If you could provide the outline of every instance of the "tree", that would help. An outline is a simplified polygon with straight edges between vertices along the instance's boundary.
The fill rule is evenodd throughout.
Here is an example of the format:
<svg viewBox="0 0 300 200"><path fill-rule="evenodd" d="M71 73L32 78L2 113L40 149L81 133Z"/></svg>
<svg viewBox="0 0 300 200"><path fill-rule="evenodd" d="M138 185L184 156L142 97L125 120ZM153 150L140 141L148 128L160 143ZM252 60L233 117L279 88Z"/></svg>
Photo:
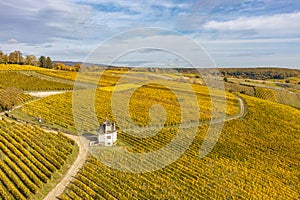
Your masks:
<svg viewBox="0 0 300 200"><path fill-rule="evenodd" d="M223 82L228 82L228 78L226 77L225 76L223 80L225 81Z"/></svg>
<svg viewBox="0 0 300 200"><path fill-rule="evenodd" d="M75 70L78 72L81 68L81 63L76 63L74 66Z"/></svg>
<svg viewBox="0 0 300 200"><path fill-rule="evenodd" d="M39 66L43 68L45 68L46 60L45 56L41 56L39 59Z"/></svg>
<svg viewBox="0 0 300 200"><path fill-rule="evenodd" d="M59 62L55 63L53 68L59 70L64 70L65 69L65 65L62 63Z"/></svg>
<svg viewBox="0 0 300 200"><path fill-rule="evenodd" d="M3 61L6 65L9 61L9 58L7 54L4 54L3 57Z"/></svg>
<svg viewBox="0 0 300 200"><path fill-rule="evenodd" d="M52 61L50 57L47 57L46 60L45 64L45 68L47 68L51 69L53 66L53 65Z"/></svg>
<svg viewBox="0 0 300 200"><path fill-rule="evenodd" d="M4 58L5 54L0 50L0 63L5 63L4 60Z"/></svg>
<svg viewBox="0 0 300 200"><path fill-rule="evenodd" d="M38 62L37 58L33 55L27 55L25 60L25 64L29 65L38 66Z"/></svg>
<svg viewBox="0 0 300 200"><path fill-rule="evenodd" d="M9 62L13 64L22 64L24 63L24 59L21 52L19 51L13 51L15 52L11 52L8 57L9 57Z"/></svg>
<svg viewBox="0 0 300 200"><path fill-rule="evenodd" d="M19 103L19 98L21 94L21 91L18 89L14 87L12 87L4 89L0 95L0 106L1 110L10 110L11 108Z"/></svg>

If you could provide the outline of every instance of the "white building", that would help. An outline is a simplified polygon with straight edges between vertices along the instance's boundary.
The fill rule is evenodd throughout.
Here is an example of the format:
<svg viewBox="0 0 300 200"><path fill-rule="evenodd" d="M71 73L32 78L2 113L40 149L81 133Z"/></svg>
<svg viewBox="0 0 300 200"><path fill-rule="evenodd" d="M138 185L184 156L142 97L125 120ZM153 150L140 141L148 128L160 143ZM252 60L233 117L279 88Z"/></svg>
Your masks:
<svg viewBox="0 0 300 200"><path fill-rule="evenodd" d="M99 128L97 132L98 134L97 141L90 142L90 146L98 145L100 144L106 146L113 146L114 142L116 142L117 138L117 132L116 127L114 122L110 122L107 118L105 123L101 123Z"/></svg>

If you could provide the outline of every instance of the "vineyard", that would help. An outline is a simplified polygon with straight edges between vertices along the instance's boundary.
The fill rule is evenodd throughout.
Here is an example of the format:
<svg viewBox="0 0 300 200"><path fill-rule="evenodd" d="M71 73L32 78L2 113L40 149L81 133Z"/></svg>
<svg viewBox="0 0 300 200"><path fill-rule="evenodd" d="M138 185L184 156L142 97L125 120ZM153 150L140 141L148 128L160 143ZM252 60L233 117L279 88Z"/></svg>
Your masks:
<svg viewBox="0 0 300 200"><path fill-rule="evenodd" d="M298 108L300 108L300 94L296 92L292 92L281 88L277 89L273 89L269 88L249 86L243 85L236 83L225 83L226 89L233 92L236 92L249 95L250 96L254 96L263 99L291 106Z"/></svg>
<svg viewBox="0 0 300 200"><path fill-rule="evenodd" d="M33 99L33 97L31 95L23 93L22 92L19 98L19 103L24 103L29 101ZM4 90L0 89L0 97L1 95L3 91Z"/></svg>
<svg viewBox="0 0 300 200"><path fill-rule="evenodd" d="M128 173L110 168L97 160L91 157L62 195L60 199L217 199L298 199L300 190L299 181L299 167L300 163L298 156L300 152L299 136L300 124L300 111L287 106L252 97L243 96L248 106L248 113L245 118L226 122L222 134L212 152L206 157L202 159L198 157L200 147L208 127L207 125L201 125L193 143L182 157L170 165L157 171L145 173ZM150 141L143 143L144 148L137 141L123 134L122 138L137 147L152 150L156 149ZM166 143L173 137L175 129L164 132Z"/></svg>
<svg viewBox="0 0 300 200"><path fill-rule="evenodd" d="M11 72L5 71L1 72L0 70L0 77L1 75L0 84L0 88L16 87L22 90L27 90L31 91L34 90L70 90L74 87L73 86L68 84L50 81L41 79L28 75L23 74L18 72Z"/></svg>
<svg viewBox="0 0 300 200"><path fill-rule="evenodd" d="M55 134L46 132L39 128L27 125L20 125L14 122L10 122L5 120L0 120L0 154L1 158L0 163L0 195L1 199L28 199L34 196L41 196L41 191L53 177L56 172L62 168L68 158L72 154L74 147L74 141L69 139L61 133Z"/></svg>
<svg viewBox="0 0 300 200"><path fill-rule="evenodd" d="M50 70L46 71L38 71L39 74L45 75L57 78L60 78L72 81L76 81L86 83L98 84L100 86L107 86L114 85L118 81L121 76L120 72L112 70L105 70L101 72L83 72L77 73L79 72L61 71L53 70ZM99 79L100 77L101 75L101 79Z"/></svg>
<svg viewBox="0 0 300 200"><path fill-rule="evenodd" d="M273 102L277 102L277 101L274 90L266 88L262 88L256 87L255 90L255 96L262 99L268 100Z"/></svg>
<svg viewBox="0 0 300 200"><path fill-rule="evenodd" d="M119 118L126 119L121 121L126 124L118 124L123 127L130 128L130 119L140 126L145 126L149 125L150 121L149 109L156 104L163 106L166 111L166 121L165 125L171 125L178 124L181 120L181 109L185 109L185 122L188 123L192 116L188 116L196 106L200 106L200 120L204 121L211 119L211 113L212 107L208 89L204 86L194 86L194 91L196 95L198 103L197 105L188 104L188 106L184 108L180 108L180 102L172 91L157 85L148 85L136 89L133 95L130 99L129 111L131 115L127 115L123 106L116 105L114 108ZM74 123L72 109L72 92L47 97L33 103L26 104L22 107L22 111L27 114L36 117L40 117L44 120L50 123L59 125L66 128L74 128ZM91 124L92 122L88 121L88 117L94 109L87 104L90 90L82 90L75 93L79 96L78 104L73 109L79 109L80 111L76 117L80 119L78 126L87 131L96 128L99 124ZM107 116L114 121L111 105L112 92L106 87L107 90L100 88L96 90L95 105L96 105L95 110L99 121L103 121ZM233 115L239 112L239 103L237 99L234 95L227 93L226 96L226 115ZM133 85L128 84L126 85L121 85L120 90L115 92L122 98L123 92L122 87L125 91ZM222 99L216 105L215 103L216 110L222 110L223 104L222 97L218 97ZM185 93L185 101L189 102L192 97L191 93ZM159 118L154 112L154 118Z"/></svg>
<svg viewBox="0 0 300 200"><path fill-rule="evenodd" d="M0 64L0 71L44 71L45 69L45 71L48 69L33 66L29 65L25 65L11 64Z"/></svg>

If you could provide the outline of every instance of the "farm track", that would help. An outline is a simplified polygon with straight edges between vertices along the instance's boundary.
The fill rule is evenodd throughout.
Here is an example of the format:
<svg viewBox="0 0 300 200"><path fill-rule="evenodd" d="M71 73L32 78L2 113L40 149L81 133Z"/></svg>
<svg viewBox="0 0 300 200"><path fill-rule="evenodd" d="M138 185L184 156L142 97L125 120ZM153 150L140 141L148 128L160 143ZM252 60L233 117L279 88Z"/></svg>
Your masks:
<svg viewBox="0 0 300 200"><path fill-rule="evenodd" d="M88 156L88 152L84 146L79 136L69 135L71 134L64 134L68 137L74 140L77 144L79 148L79 151L78 156L75 161L69 169L62 179L48 194L44 199L45 200L50 200L55 199L61 195L65 189L68 184L72 181L73 177L75 177L77 173L83 166Z"/></svg>
<svg viewBox="0 0 300 200"><path fill-rule="evenodd" d="M67 186L73 179L76 175L77 173L84 164L87 159L88 155L88 152L79 136L72 135L68 134L64 134L68 137L74 140L78 146L79 150L78 155L75 161L71 166L64 176L63 176L61 180L47 195L44 199L44 200L48 200L57 199L63 192ZM227 117L226 119L218 119L212 120L208 122L192 123L182 124L181 127L184 128L188 128L193 126L197 126L201 124L208 123L214 124L232 120L238 119L242 117L246 114L245 111L245 104L243 100L243 99L238 96L237 97L240 103L240 107L239 112L237 115ZM57 131L50 128L48 128L40 127L46 131L56 132ZM21 105L14 107L10 112L15 109L21 108L23 106ZM47 91L49 95L52 95L51 91ZM5 112L1 113L0 112L0 116L5 114L3 113Z"/></svg>

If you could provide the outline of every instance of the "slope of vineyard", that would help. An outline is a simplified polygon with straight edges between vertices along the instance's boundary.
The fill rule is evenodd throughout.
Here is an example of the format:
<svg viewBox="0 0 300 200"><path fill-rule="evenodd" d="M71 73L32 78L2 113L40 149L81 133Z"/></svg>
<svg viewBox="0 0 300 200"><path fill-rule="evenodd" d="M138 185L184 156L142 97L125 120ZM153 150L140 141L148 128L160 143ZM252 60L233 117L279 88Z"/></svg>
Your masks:
<svg viewBox="0 0 300 200"><path fill-rule="evenodd" d="M295 107L300 108L300 93L292 92L284 90L275 90L275 95L278 103L283 103L281 104L289 105Z"/></svg>
<svg viewBox="0 0 300 200"><path fill-rule="evenodd" d="M0 71L44 71L44 70L46 71L47 69L39 67L29 65L25 65L11 64L0 64Z"/></svg>
<svg viewBox="0 0 300 200"><path fill-rule="evenodd" d="M225 83L226 89L230 91L241 93L267 100L291 106L293 107L300 108L300 94L296 92L294 92L280 88L273 89L269 88L258 87L242 85L235 83Z"/></svg>
<svg viewBox="0 0 300 200"><path fill-rule="evenodd" d="M246 85L241 85L237 83L225 83L225 85L226 89L230 91L237 92L245 94L252 96L256 95L255 94L255 92L254 87L244 86Z"/></svg>
<svg viewBox="0 0 300 200"><path fill-rule="evenodd" d="M300 151L300 111L291 107L256 98L243 95L248 108L248 113L244 118L226 122L217 144L209 155L201 160L198 156L208 125L200 125L198 133L193 143L183 156L171 165L157 171L145 173L128 173L110 168L99 161L91 157L62 195L60 199L295 199L299 198L300 187L299 183L300 171L299 167L300 163L299 157ZM138 142L129 137L122 135L123 139L139 147ZM153 143L144 143L145 148L151 147ZM164 139L169 140L172 134L166 134Z"/></svg>
<svg viewBox="0 0 300 200"><path fill-rule="evenodd" d="M181 118L180 107L179 102L174 94L169 90L155 86L148 85L148 86L138 88L130 99L130 116L134 122L141 126L149 125L150 121L149 110L154 104L159 104L165 108L167 114L166 125L177 124L180 122ZM74 123L72 109L72 92L60 94L47 97L33 103L28 103L22 107L22 111L34 117L39 117L48 122L62 126L66 128L74 128ZM97 90L95 99L96 111L99 121L103 121L107 117L113 119L111 104L111 100L112 92L100 89ZM198 105L194 105L200 107L200 120L209 120L211 117L211 100L207 88L203 86L195 86L195 92L198 99ZM91 122L86 120L89 118L87 116L94 110L86 104L89 90L82 90L77 94L82 98L81 105L77 105L81 110L81 115L76 117L81 118L79 126L84 130L88 130L88 127L96 128L99 124L90 124ZM226 115L233 115L239 112L239 103L237 99L234 95L227 93L226 96L227 100L226 111ZM124 112L124 107L118 104L115 108L119 114L119 116L129 117ZM188 110L193 109L193 106L189 104L190 107L182 108ZM216 107L220 106L220 107L224 106L220 100L220 104L213 105ZM187 92L186 99L189 100L191 98ZM126 85L125 89L132 85ZM122 127L126 127L126 124L122 124ZM186 118L190 118L187 115Z"/></svg>
<svg viewBox="0 0 300 200"><path fill-rule="evenodd" d="M55 134L46 132L39 128L27 125L22 125L12 122L1 120L0 123L0 154L1 158L0 163L0 197L3 199L28 199L34 196L42 198L41 190L46 187L48 182L53 179L55 173L62 168L68 158L72 154L74 147L74 141L69 139L61 133Z"/></svg>
<svg viewBox="0 0 300 200"><path fill-rule="evenodd" d="M277 101L274 91L271 89L265 88L255 87L255 96L259 98L275 102L277 102Z"/></svg>
<svg viewBox="0 0 300 200"><path fill-rule="evenodd" d="M116 84L118 80L119 80L121 76L120 72L112 70L106 70L99 72L79 72L81 73L76 72L64 71L53 70L50 70L46 71L38 71L39 74L45 75L53 77L60 78L72 81L76 81L80 82L96 84L98 83L99 86L108 86ZM77 77L78 74L81 75Z"/></svg>
<svg viewBox="0 0 300 200"><path fill-rule="evenodd" d="M41 79L31 76L26 75L18 72L14 72L2 71L4 72L0 72L1 79L0 80L0 88L15 87L24 90L69 90L73 88L73 86L68 84L62 83L46 80Z"/></svg>
<svg viewBox="0 0 300 200"><path fill-rule="evenodd" d="M24 103L28 101L33 99L35 97L33 97L29 94L22 93L19 98L19 102L22 103ZM3 89L0 89L0 95L1 97L1 93L3 92Z"/></svg>

